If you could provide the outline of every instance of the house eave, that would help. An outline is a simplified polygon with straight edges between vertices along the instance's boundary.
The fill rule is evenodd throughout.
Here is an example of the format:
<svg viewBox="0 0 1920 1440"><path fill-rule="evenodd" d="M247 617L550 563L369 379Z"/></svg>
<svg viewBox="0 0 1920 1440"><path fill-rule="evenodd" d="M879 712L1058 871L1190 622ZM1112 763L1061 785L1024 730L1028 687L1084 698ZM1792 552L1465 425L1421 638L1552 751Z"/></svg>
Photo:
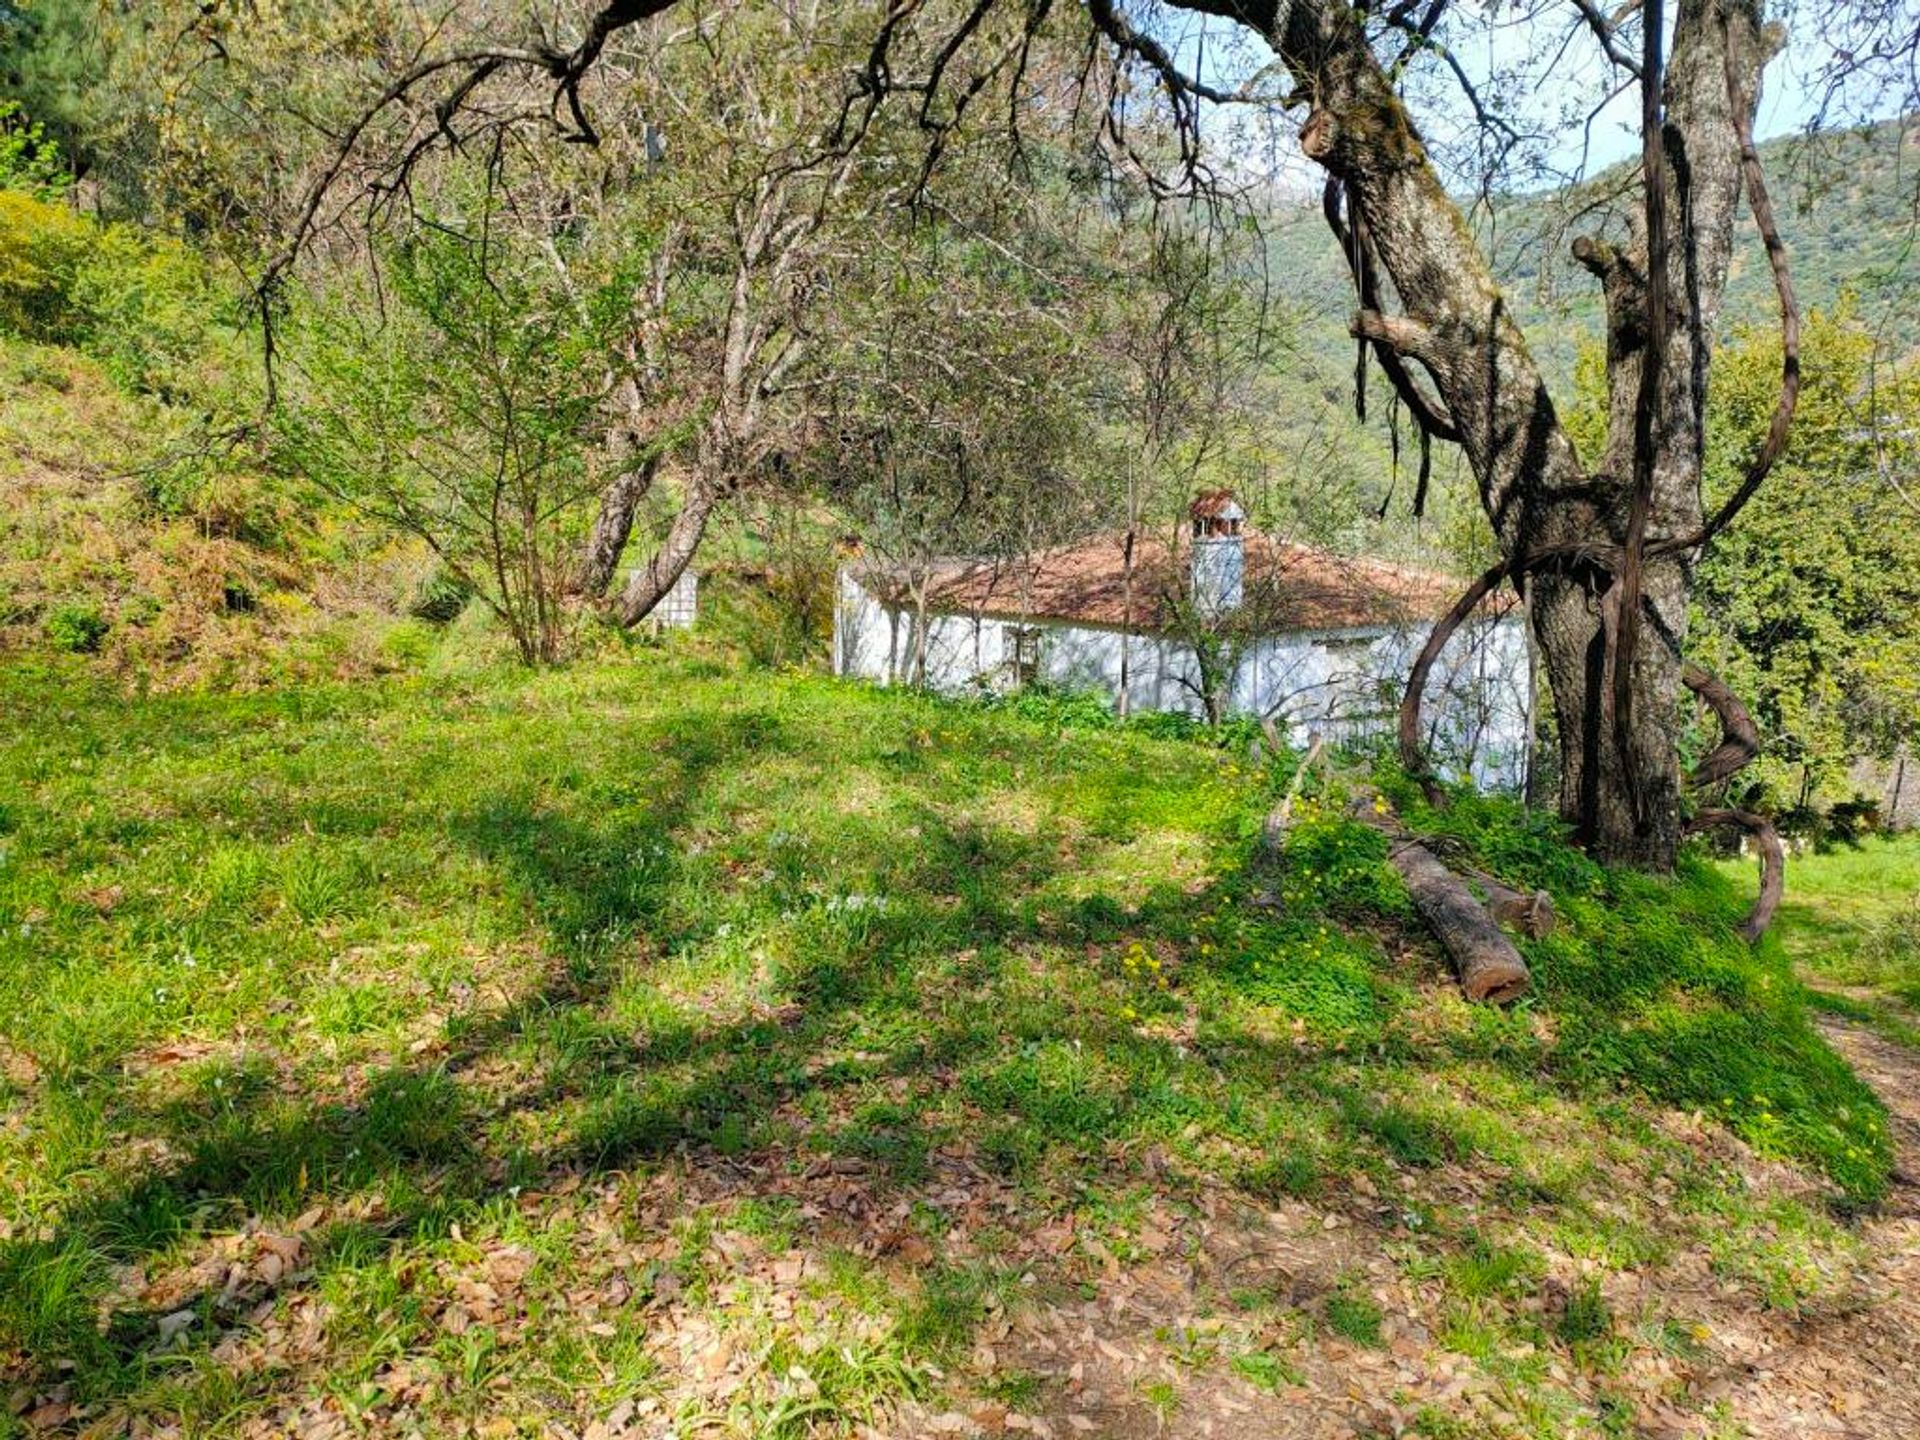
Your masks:
<svg viewBox="0 0 1920 1440"><path fill-rule="evenodd" d="M975 622L991 621L1018 626L1045 626L1055 629L1072 629L1147 639L1179 638L1170 629L1145 623L1127 624L1043 613L1025 614L997 609L975 611L929 605L925 612L929 618L952 618ZM1411 615L1404 619L1343 626L1300 626L1263 632L1263 638L1312 637L1339 639L1373 639L1399 631L1431 626L1434 617ZM894 613L908 613L912 607L904 601L889 599L867 586L858 576L848 571L846 579L880 607ZM1515 617L1503 615L1494 618L1504 622Z"/></svg>

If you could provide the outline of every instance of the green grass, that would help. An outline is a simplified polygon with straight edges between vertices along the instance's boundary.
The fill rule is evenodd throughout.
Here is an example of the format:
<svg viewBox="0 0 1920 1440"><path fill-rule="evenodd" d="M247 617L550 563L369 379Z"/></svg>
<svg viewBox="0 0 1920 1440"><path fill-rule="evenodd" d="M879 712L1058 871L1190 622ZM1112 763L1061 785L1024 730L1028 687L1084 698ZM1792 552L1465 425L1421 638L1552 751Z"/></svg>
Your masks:
<svg viewBox="0 0 1920 1440"><path fill-rule="evenodd" d="M1778 950L1739 945L1735 888L1703 865L1670 883L1604 875L1509 807L1414 815L1510 878L1553 885L1568 924L1532 949L1538 995L1508 1013L1466 1007L1415 925L1374 833L1310 803L1278 871L1254 843L1287 766L1250 770L1243 749L754 670L690 646L550 675L445 666L431 678L133 701L72 660L0 671L0 1354L17 1389L63 1383L86 1410L216 1434L322 1394L335 1411L449 1434L483 1416L582 1428L624 1402L742 1434L836 1433L944 1385L1045 1406L1030 1378L965 1374L975 1336L1016 1307L1081 1295L1104 1271L1180 1253L1166 1229L1207 1195L1255 1210L1378 1197L1368 1215L1498 1328L1531 1301L1542 1255L1569 1235L1622 1269L1713 1239L1715 1264L1759 1301L1792 1307L1820 1297L1849 1241L1812 1197L1757 1200L1725 1159L1654 1124L1663 1107L1695 1108L1863 1202L1886 1180L1879 1107L1813 1035ZM1297 1374L1254 1329L1290 1309L1363 1346L1381 1343L1387 1315L1357 1284L1241 1312L1224 1292L1210 1300L1237 1330L1190 1361L1271 1389ZM1511 1213L1496 1247L1448 1177L1466 1170ZM299 1252L283 1277L259 1237L291 1235ZM1590 1344L1591 1316L1539 1345Z"/></svg>
<svg viewBox="0 0 1920 1440"><path fill-rule="evenodd" d="M1382 1342L1383 1314L1378 1304L1356 1288L1343 1288L1328 1296L1325 1307L1325 1318L1328 1329L1340 1337L1363 1347L1378 1348Z"/></svg>
<svg viewBox="0 0 1920 1440"><path fill-rule="evenodd" d="M1871 1024L1893 1039L1920 1047L1920 833L1889 837L1870 837L1857 844L1789 858L1785 894L1774 925L1778 940L1803 978L1816 989L1815 1001L1824 1008ZM1720 867L1746 889L1751 887L1750 866L1729 862Z"/></svg>
<svg viewBox="0 0 1920 1440"><path fill-rule="evenodd" d="M1782 939L1790 954L1818 978L1881 990L1904 1003L1920 1008L1920 835L1910 834L1892 838L1869 838L1858 845L1793 860L1789 888L1780 913Z"/></svg>
<svg viewBox="0 0 1920 1440"><path fill-rule="evenodd" d="M1684 855L1673 879L1606 871L1558 842L1545 818L1516 815L1510 805L1485 797L1462 797L1443 813L1431 812L1409 785L1390 785L1410 819L1447 849L1519 887L1549 889L1561 921L1550 937L1519 942L1534 973L1536 1003L1552 1017L1557 1040L1541 1065L1583 1086L1635 1090L1668 1105L1709 1111L1763 1153L1815 1161L1857 1202L1881 1197L1893 1155L1882 1105L1809 1025L1806 996L1776 935L1751 948L1732 937L1751 900L1738 884L1710 862ZM1489 1042L1512 1043L1489 1027Z"/></svg>

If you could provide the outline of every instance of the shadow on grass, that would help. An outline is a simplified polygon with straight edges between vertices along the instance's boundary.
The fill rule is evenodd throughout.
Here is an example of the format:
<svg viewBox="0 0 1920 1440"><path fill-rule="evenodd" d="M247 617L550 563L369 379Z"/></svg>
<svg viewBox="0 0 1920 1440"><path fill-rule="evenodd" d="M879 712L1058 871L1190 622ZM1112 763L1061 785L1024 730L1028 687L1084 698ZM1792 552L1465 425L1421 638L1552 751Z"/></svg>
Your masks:
<svg viewBox="0 0 1920 1440"><path fill-rule="evenodd" d="M1465 1058L1498 1066L1518 1085L1576 1088L1667 1072L1678 1100L1773 1076L1775 1059L1727 1007L1764 1011L1760 972L1699 937L1729 931L1737 909L1715 895L1601 893L1600 881L1561 937L1531 949L1546 996L1558 1006L1559 1060L1551 1060L1523 1016L1486 1015L1430 1041L1388 1034L1405 987L1370 943L1341 934L1341 920L1405 939L1404 918L1385 914L1377 835L1328 829L1325 854L1304 846L1295 863L1325 909L1255 914L1243 902L1274 879L1245 847L1205 889L1157 883L1130 895L1072 885L1060 834L946 814L928 791L831 814L810 842L844 850L834 876L885 875L885 895L820 891L821 868L773 837L715 834L712 802L742 755L787 762L790 787L832 788L818 737L793 735L779 714L707 705L619 736L632 754L601 753L583 777L559 759L558 804L539 786L494 779L446 816L444 834L496 878L543 957L536 980L499 1009L457 1015L431 1052L345 1080L328 1101L288 1092L263 1070L142 1112L131 1100L113 1118L166 1156L133 1183L85 1192L38 1235L0 1245L0 1303L34 1387L71 1370L90 1403L127 1399L182 1357L158 1346L159 1316L116 1291L115 1265L180 1262L185 1244L259 1218L279 1224L316 1204L376 1195L379 1207L329 1243L366 1265L440 1236L510 1191L674 1164L752 1199L770 1167L852 1162L910 1206L937 1184L940 1148L957 1144L1016 1183L1062 1161L1069 1195L1120 1156L1201 1128L1217 1146L1207 1159L1249 1200L1317 1193L1327 1167L1308 1139L1418 1169L1476 1153L1472 1129L1393 1093L1384 1072ZM1184 1034L1183 1003L1117 974L1108 950L1138 941L1143 968L1185 956L1195 989L1236 997ZM1813 1079L1803 1109L1812 1116L1844 1087L1783 1019L1768 1038ZM164 1307L201 1313L195 1337L248 1323L213 1275ZM1356 1043L1301 1046L1239 1001L1318 1019ZM938 753L905 744L866 757L878 774L932 773ZM724 994L651 978L723 952ZM1132 840L1107 774L1089 846ZM382 822L374 803L326 806L327 823L367 834ZM730 914L751 916L752 944L724 936ZM1525 853L1564 866L1565 853L1525 835ZM797 1242L819 1253L831 1238L812 1230Z"/></svg>
<svg viewBox="0 0 1920 1440"><path fill-rule="evenodd" d="M222 1072L219 1094L202 1089L141 1113L128 1101L116 1123L153 1141L164 1159L128 1185L85 1193L38 1236L0 1244L0 1296L27 1369L11 1378L30 1389L71 1373L81 1399L97 1405L133 1395L170 1363L159 1340L161 1314L116 1290L115 1267L177 1257L176 1243L261 1220L281 1223L314 1205L375 1194L379 1209L341 1232L358 1265L434 1238L509 1190L675 1163L752 1183L738 1161L771 1154L859 1163L879 1186L914 1187L929 1182L932 1151L952 1134L919 1100L958 1090L988 1117L979 1139L990 1161L1016 1173L1054 1144L1098 1154L1129 1112L1156 1099L1130 1090L1129 1079L1166 1070L1165 1047L1118 1023L1065 1041L1043 995L1007 1008L997 998L1024 944L1084 945L1125 932L1189 931L1200 900L1170 886L1122 905L1108 897L1039 909L1035 896L1062 876L1051 837L947 818L924 802L910 816L844 821L838 842L890 858L891 896L808 896L767 867L782 904L752 1005L632 1007L649 971L714 940L682 842L703 790L742 752L779 752L786 743L775 720L710 715L672 729L672 764L658 766L643 811L584 822L512 789L485 795L447 820L447 834L489 867L525 908L546 960L538 983L496 1011L458 1016L430 1055L346 1080L343 1097L320 1102L290 1092L267 1070ZM199 1313L198 1337L238 1325L257 1296L223 1294L220 1272L159 1308Z"/></svg>

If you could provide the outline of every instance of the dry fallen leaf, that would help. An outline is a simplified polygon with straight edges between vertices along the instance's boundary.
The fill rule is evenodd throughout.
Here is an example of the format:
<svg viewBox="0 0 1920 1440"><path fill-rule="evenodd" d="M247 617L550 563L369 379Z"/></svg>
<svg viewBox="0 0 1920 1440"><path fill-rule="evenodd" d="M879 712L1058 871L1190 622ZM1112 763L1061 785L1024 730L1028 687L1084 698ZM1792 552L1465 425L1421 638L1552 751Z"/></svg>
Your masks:
<svg viewBox="0 0 1920 1440"><path fill-rule="evenodd" d="M190 1309L183 1309L164 1316L158 1322L157 1328L159 1340L163 1346L169 1344L197 1321L198 1313Z"/></svg>

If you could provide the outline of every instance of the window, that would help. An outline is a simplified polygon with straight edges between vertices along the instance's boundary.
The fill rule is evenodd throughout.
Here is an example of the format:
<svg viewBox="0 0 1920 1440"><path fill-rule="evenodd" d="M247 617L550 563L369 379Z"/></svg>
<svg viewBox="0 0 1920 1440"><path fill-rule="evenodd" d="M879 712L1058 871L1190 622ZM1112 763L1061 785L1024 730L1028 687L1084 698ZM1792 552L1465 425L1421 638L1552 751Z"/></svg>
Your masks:
<svg viewBox="0 0 1920 1440"><path fill-rule="evenodd" d="M1034 626L1009 626L1005 632L1005 659L1008 670L1015 682L1022 686L1031 685L1038 680L1040 672L1042 629Z"/></svg>

